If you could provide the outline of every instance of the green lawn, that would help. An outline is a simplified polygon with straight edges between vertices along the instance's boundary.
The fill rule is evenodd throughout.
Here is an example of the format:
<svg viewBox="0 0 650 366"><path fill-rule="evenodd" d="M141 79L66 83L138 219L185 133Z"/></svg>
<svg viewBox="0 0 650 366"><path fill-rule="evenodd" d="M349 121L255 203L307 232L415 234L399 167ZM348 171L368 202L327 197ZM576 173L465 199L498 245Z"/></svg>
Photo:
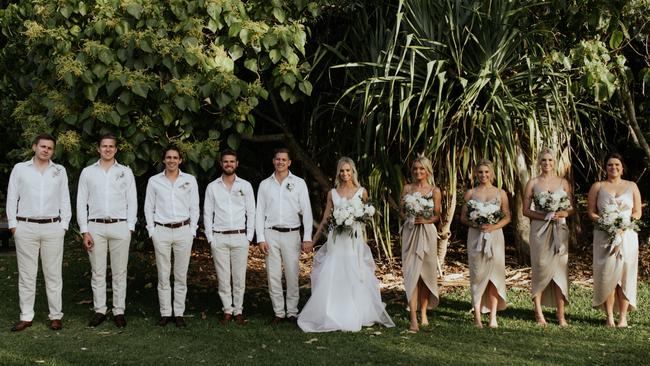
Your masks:
<svg viewBox="0 0 650 366"><path fill-rule="evenodd" d="M603 364L636 365L647 364L650 356L650 311L646 310L650 299L650 283L640 284L638 301L642 309L630 315L630 329L607 329L603 327L604 315L590 308L591 289L574 286L571 290L571 304L567 312L570 328L561 329L553 323L546 330L535 326L528 291L512 289L509 293L509 308L500 314L500 328L496 330L473 328L468 291L459 289L445 294L439 307L431 313L432 325L415 334L405 332L408 322L401 294L383 294L397 327L392 329L374 327L355 333L306 334L288 324L273 328L266 325L271 315L271 307L265 289L252 289L247 292L245 308L250 315L250 325L219 327L219 302L214 284L194 285L188 295L188 328L179 330L172 325L162 329L153 325L158 316L155 266L146 262L147 255L131 253L127 311L128 327L119 332L109 320L96 329L85 327L92 314L88 301L91 297L88 262L76 243L66 248L64 275L64 330L55 333L47 328L47 305L41 277L39 284L34 325L23 332L15 334L9 331L12 323L18 319L17 282L16 260L14 256L0 256L0 365L154 365L205 364L401 364L405 365L422 364L563 364L580 365ZM553 321L553 313L547 313L547 319ZM302 290L303 303L308 291Z"/></svg>

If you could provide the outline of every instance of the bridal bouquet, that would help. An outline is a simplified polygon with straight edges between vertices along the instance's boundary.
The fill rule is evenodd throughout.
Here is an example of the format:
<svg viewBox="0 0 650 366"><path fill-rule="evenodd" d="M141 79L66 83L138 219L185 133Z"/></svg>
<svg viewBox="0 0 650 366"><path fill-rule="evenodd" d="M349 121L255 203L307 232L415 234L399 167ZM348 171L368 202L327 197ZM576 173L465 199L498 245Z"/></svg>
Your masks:
<svg viewBox="0 0 650 366"><path fill-rule="evenodd" d="M360 222L365 223L370 221L375 212L375 208L371 204L363 203L359 197L355 197L351 199L344 199L341 205L333 209L331 218L330 219L330 230L334 230L337 232L343 232L341 231L352 229L355 222Z"/></svg>
<svg viewBox="0 0 650 366"><path fill-rule="evenodd" d="M477 201L472 199L467 202L468 212L468 217L469 221L479 226L486 224L495 224L505 216L499 205L493 203Z"/></svg>
<svg viewBox="0 0 650 366"><path fill-rule="evenodd" d="M610 242L614 247L620 244L622 240L620 234L627 230L640 231L641 224L640 220L631 217L628 213L624 213L624 211L629 211L629 207L624 204L611 203L604 206L601 211L597 224L598 229L605 232L609 235Z"/></svg>
<svg viewBox="0 0 650 366"><path fill-rule="evenodd" d="M433 217L434 213L434 203L432 197L427 196L423 196L420 192L414 192L404 196L404 208L407 215L411 217L421 217L427 219Z"/></svg>
<svg viewBox="0 0 650 366"><path fill-rule="evenodd" d="M536 192L533 196L534 205L536 210L543 212L552 213L559 211L563 211L568 210L571 206L567 193L563 190L559 190L555 192L546 191L542 192Z"/></svg>

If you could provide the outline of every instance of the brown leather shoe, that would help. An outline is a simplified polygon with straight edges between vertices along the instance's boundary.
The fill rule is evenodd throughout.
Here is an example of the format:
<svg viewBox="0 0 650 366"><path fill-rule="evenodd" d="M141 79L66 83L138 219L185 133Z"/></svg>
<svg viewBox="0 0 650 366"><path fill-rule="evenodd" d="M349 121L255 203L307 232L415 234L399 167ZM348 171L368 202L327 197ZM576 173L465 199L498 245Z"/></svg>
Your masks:
<svg viewBox="0 0 650 366"><path fill-rule="evenodd" d="M119 314L114 316L114 322L117 328L122 328L126 327L127 323L124 315L123 314Z"/></svg>
<svg viewBox="0 0 650 366"><path fill-rule="evenodd" d="M164 327L171 321L172 317L165 316L161 316L159 320L156 325L159 326Z"/></svg>
<svg viewBox="0 0 650 366"><path fill-rule="evenodd" d="M275 316L270 322L269 324L272 326L276 326L280 324L285 320L284 318Z"/></svg>
<svg viewBox="0 0 650 366"><path fill-rule="evenodd" d="M248 322L248 320L242 315L244 314L239 314L235 316L235 321L238 325L243 326L247 324Z"/></svg>
<svg viewBox="0 0 650 366"><path fill-rule="evenodd" d="M289 316L288 318L287 316L287 321L290 323L294 325L297 325L297 317L295 316Z"/></svg>
<svg viewBox="0 0 650 366"><path fill-rule="evenodd" d="M227 313L225 314L224 314L223 318L219 321L221 325L225 325L231 321L233 317L232 314Z"/></svg>
<svg viewBox="0 0 650 366"><path fill-rule="evenodd" d="M22 320L13 325L13 326L11 329L12 332L17 332L25 330L27 327L31 327L32 325L32 321L22 321Z"/></svg>
<svg viewBox="0 0 650 366"><path fill-rule="evenodd" d="M175 323L177 328L185 328L186 326L186 322L185 324L184 317L182 316L176 316L175 319Z"/></svg>
<svg viewBox="0 0 650 366"><path fill-rule="evenodd" d="M106 315L101 313L95 313L94 317L90 321L88 324L88 326L92 327L96 327L103 323L106 319Z"/></svg>
<svg viewBox="0 0 650 366"><path fill-rule="evenodd" d="M51 320L49 328L52 330L57 331L62 329L62 323L60 319L53 319L55 320Z"/></svg>

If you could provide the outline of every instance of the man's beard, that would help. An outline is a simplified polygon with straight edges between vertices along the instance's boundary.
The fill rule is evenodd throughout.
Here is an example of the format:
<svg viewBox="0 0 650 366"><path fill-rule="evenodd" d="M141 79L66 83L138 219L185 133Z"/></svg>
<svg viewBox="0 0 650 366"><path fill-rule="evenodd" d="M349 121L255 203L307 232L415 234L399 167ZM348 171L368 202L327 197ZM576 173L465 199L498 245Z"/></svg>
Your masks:
<svg viewBox="0 0 650 366"><path fill-rule="evenodd" d="M227 176L231 176L235 174L235 169L233 169L229 171L225 170L223 170L223 174Z"/></svg>

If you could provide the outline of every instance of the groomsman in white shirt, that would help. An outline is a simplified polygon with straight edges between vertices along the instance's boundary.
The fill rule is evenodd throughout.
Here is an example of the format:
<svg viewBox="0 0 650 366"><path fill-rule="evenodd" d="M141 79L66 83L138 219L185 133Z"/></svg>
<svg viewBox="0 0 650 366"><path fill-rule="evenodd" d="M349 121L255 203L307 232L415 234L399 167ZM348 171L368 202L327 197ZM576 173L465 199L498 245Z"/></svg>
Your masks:
<svg viewBox="0 0 650 366"><path fill-rule="evenodd" d="M218 291L223 307L224 314L220 322L223 326L234 318L237 324L244 326L247 322L243 314L243 303L249 244L253 239L255 224L255 203L254 194L251 184L235 174L238 164L237 153L231 150L226 150L220 154L220 163L222 170L222 175L208 185L205 196L203 220L206 237L210 244L218 280Z"/></svg>
<svg viewBox="0 0 650 366"><path fill-rule="evenodd" d="M115 158L117 150L117 138L113 135L105 135L100 138L97 150L100 156L99 160L82 171L79 181L77 195L77 220L83 239L83 244L88 253L92 269L91 281L95 314L88 325L94 328L105 321L107 309L106 300L106 285L107 253L110 253L110 261L112 277L113 303L112 311L115 325L119 328L126 327L126 320L124 316L127 281L127 270L131 235L134 230L137 217L137 197L135 180L131 169L118 163Z"/></svg>
<svg viewBox="0 0 650 366"><path fill-rule="evenodd" d="M281 147L274 152L273 163L275 171L271 176L261 182L258 191L258 195L256 215L256 232L260 250L266 255L266 262L269 290L275 316L271 322L272 326L282 322L285 318L290 322L295 324L297 320L299 295L299 261L301 249L306 252L311 251L313 246L312 240L313 220L308 191L305 181L290 172L291 158L289 150ZM286 284L286 311L282 283L283 265ZM303 227L303 237L301 243L300 232L301 222Z"/></svg>
<svg viewBox="0 0 650 366"><path fill-rule="evenodd" d="M51 135L43 134L35 138L32 147L35 156L30 160L16 164L11 173L7 193L7 205L6 209L9 227L15 240L19 277L18 281L20 310L20 320L12 327L11 331L21 331L31 326L34 316L34 307L39 254L40 251L49 309L50 329L55 330L62 330L62 262L64 243L64 236L71 218L71 210L67 176L65 168L51 161L56 141Z"/></svg>
<svg viewBox="0 0 650 366"><path fill-rule="evenodd" d="M168 147L163 154L164 171L150 178L147 185L144 209L148 233L154 243L157 270L158 274L158 294L161 317L157 324L165 327L170 321L174 320L177 327L181 328L186 326L184 319L185 303L187 288L186 278L190 259L193 240L197 230L200 213L198 186L194 176L180 171L179 167L183 160L180 150L175 147ZM170 277L172 271L171 256L173 251L174 258L173 269L174 278L173 305Z"/></svg>

